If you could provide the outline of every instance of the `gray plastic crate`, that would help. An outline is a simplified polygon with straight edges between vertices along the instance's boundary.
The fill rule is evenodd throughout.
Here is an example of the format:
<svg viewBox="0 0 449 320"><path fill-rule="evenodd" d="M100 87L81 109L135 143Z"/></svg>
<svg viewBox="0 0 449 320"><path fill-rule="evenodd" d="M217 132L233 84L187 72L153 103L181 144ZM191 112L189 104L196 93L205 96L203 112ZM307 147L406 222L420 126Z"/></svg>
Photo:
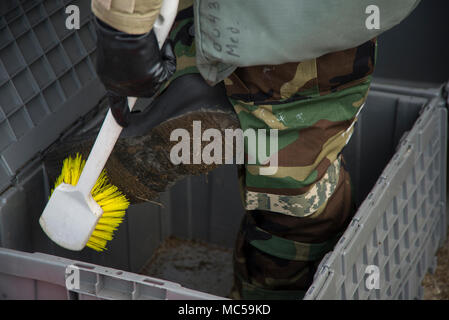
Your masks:
<svg viewBox="0 0 449 320"><path fill-rule="evenodd" d="M421 297L420 283L426 272L435 266L435 252L445 237L445 202L446 112L444 100L436 95L436 91L414 91L406 88L374 85L352 139L345 153L351 175L354 179L357 199L364 199L375 183L376 185L361 206L353 221L333 252L324 261L305 299L350 299L354 298L401 299ZM126 219L111 244L107 253L99 254L87 249L77 253L60 248L48 239L39 227L38 220L47 199L45 169L37 159L18 175L15 184L0 196L0 246L12 250L0 249L0 280L0 292L12 297L11 290L16 290L10 279L34 284L34 289L41 288L42 296L54 294L44 290L57 290L47 284L45 276L52 264L52 259L67 258L72 263L97 265L92 274L101 269L113 274L120 271L138 272L168 235L201 240L229 247L233 245L243 211L240 204L235 166L224 166L214 171L208 176L191 177L179 183L162 195L162 206L152 203L130 206ZM381 290L364 290L365 269L368 264L378 265L381 271ZM128 283L128 289L134 286L134 276L124 272L117 284L111 284L109 291L122 290L119 284ZM17 264L33 263L34 256L40 263L37 271L25 270L20 274L11 273ZM59 281L58 298L84 298L85 291L69 294ZM183 298L213 298L184 288L177 288L186 292ZM379 122L383 123L382 132L373 133ZM375 159L370 156L374 152L386 155ZM387 137L396 137L396 143L390 139L382 140L382 133ZM111 294L107 296L99 294L98 298L119 297ZM53 256L42 256L33 252L45 253ZM102 269L98 265L116 269ZM128 294L120 298L134 298ZM409 135L401 139L406 131ZM398 152L394 152L399 141Z"/></svg>
<svg viewBox="0 0 449 320"><path fill-rule="evenodd" d="M240 201L235 166L223 166L206 176L192 177L180 182L162 195L161 205L150 203L131 206L124 221L106 253L99 254L88 249L78 252L62 249L48 239L39 226L38 219L48 198L49 183L38 153L69 130L74 131L72 124L91 109L105 93L95 76L93 65L95 42L90 19L89 1L36 0L32 1L2 0L0 4L0 299L214 299L219 297L186 288L169 281L136 275L166 237L171 235L191 239L197 239L232 248L243 212ZM333 251L324 258L305 299L404 299L422 297L421 281L427 271L435 266L435 252L446 236L445 196L447 121L445 103L439 91L374 84L350 144L344 152L355 188L356 202L361 208ZM72 3L81 6L81 30L65 30L64 7ZM65 270L68 265L77 265L81 272L81 289L69 292L65 286ZM366 265L380 266L380 290L367 291L364 285Z"/></svg>
<svg viewBox="0 0 449 320"><path fill-rule="evenodd" d="M327 255L317 272L315 282L308 290L305 299L410 299L421 298L423 293L421 283L426 273L436 267L436 252L446 238L447 223L446 204L447 112L447 102L440 95L429 100L410 132L403 136L397 151L358 210L349 227L331 253ZM419 98L396 96L396 118L381 116L376 123L371 123L372 129L382 123L381 131L372 130L372 136L356 135L353 142L358 145L358 155L349 159L358 161L360 166L366 166L360 173L369 170L365 164L364 157L371 157L371 153L381 153L383 146L379 148L376 139L382 139L382 135L392 136L389 131L391 127L386 121L402 121L401 105L419 103ZM377 266L379 273L379 288L368 288L366 282L371 271L367 270L367 266ZM372 92L380 101L385 100L396 93ZM369 111L363 114L359 131L368 121ZM356 179L364 179L365 177L355 175ZM355 180L355 185L361 185L359 181Z"/></svg>
<svg viewBox="0 0 449 320"><path fill-rule="evenodd" d="M52 143L75 121L95 106L105 92L96 77L93 62L95 51L95 36L92 26L89 0L69 1L65 0L27 1L3 0L0 3L0 192L6 189L20 168ZM73 3L80 7L80 30L68 30L65 25L66 14L65 10L66 6Z"/></svg>
<svg viewBox="0 0 449 320"><path fill-rule="evenodd" d="M115 299L150 300L223 299L219 297L184 288L178 284L162 280L113 269L39 253L31 254L2 248L0 252L0 299L35 299L44 300L53 299L57 300L64 299L90 300L97 299ZM70 274L75 267L79 273L80 288L69 292L66 288L66 274Z"/></svg>

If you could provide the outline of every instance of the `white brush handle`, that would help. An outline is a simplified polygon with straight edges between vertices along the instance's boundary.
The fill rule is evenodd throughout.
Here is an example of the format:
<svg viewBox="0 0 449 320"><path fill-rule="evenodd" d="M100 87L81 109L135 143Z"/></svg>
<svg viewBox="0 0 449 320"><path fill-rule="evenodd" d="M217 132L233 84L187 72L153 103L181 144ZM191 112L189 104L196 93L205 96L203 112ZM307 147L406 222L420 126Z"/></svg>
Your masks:
<svg viewBox="0 0 449 320"><path fill-rule="evenodd" d="M163 0L160 12L154 24L153 29L158 40L159 47L162 48L165 41L169 34L171 28L174 22L176 17L179 4L179 0Z"/></svg>
<svg viewBox="0 0 449 320"><path fill-rule="evenodd" d="M110 109L109 110L103 123L100 131L84 167L78 182L76 188L85 195L89 195L106 163L120 135L123 128L117 123ZM137 99L129 97L128 102L131 111Z"/></svg>
<svg viewBox="0 0 449 320"><path fill-rule="evenodd" d="M103 169L118 139L123 128L118 124L109 110L93 147L90 153L77 184L76 188L87 197L90 193ZM159 47L161 48L167 37L176 16L179 0L164 0L161 9L159 16L154 25L154 31L158 40ZM136 102L137 98L132 97L128 97L129 110L132 110Z"/></svg>

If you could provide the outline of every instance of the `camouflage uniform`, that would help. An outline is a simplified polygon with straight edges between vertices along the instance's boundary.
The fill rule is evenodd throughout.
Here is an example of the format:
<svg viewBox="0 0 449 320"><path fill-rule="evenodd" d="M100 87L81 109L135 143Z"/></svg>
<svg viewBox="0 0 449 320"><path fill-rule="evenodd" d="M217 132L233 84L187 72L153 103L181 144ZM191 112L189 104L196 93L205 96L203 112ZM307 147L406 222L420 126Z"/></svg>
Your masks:
<svg viewBox="0 0 449 320"><path fill-rule="evenodd" d="M371 40L356 48L330 54L305 62L238 68L225 82L228 95L238 115L242 129L279 129L278 170L275 175L265 176L259 174L260 164L247 164L241 169L242 195L247 212L242 223L236 244L234 259L235 284L231 297L238 299L301 299L311 283L318 264L326 253L332 249L338 238L345 229L353 214L350 180L340 153L351 137L356 119L366 99L375 62L376 40ZM188 8L180 12L171 34L178 63L177 71L173 79L187 73L197 73L193 29L192 9Z"/></svg>
<svg viewBox="0 0 449 320"><path fill-rule="evenodd" d="M311 283L317 266L325 253L332 249L339 236L344 230L352 216L350 177L344 168L341 152L351 136L356 118L366 99L374 66L376 43L374 39L356 48L329 54L319 58L299 63L291 63L278 66L261 66L239 69L225 81L229 96L239 116L242 129L251 128L279 129L278 172L271 176L262 176L258 174L259 165L247 165L242 175L244 201L248 212L244 220L238 237L235 254L235 287L233 298L301 298Z"/></svg>

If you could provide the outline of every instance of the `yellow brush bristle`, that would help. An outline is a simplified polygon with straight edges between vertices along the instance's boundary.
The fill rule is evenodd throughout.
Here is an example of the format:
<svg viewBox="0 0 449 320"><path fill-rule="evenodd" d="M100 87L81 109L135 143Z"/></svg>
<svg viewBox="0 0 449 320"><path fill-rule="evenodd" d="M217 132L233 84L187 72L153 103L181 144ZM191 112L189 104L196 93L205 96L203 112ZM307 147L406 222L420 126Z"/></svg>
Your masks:
<svg viewBox="0 0 449 320"><path fill-rule="evenodd" d="M103 210L103 214L100 218L95 229L92 234L86 246L97 251L105 251L107 242L113 239L113 233L122 222L126 211L130 204L125 195L120 192L117 187L109 183L105 170L103 170L91 192L93 198ZM61 174L55 182L55 186L51 191L52 194L54 189L63 182L67 184L76 185L80 176L85 163L80 154L77 153L74 158L70 157L64 159Z"/></svg>

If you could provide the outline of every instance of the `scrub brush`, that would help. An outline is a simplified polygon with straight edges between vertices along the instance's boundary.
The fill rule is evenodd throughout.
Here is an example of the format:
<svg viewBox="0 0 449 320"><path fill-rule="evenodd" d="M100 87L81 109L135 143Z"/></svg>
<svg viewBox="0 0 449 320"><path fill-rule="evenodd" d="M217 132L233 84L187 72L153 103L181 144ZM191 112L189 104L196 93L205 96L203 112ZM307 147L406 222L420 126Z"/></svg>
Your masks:
<svg viewBox="0 0 449 320"><path fill-rule="evenodd" d="M90 247L100 251L104 249L107 241L112 238L112 231L116 228L114 225L121 222L123 212L117 204L119 196L114 193L118 190L108 186L103 169L123 128L116 122L110 109L109 110L87 160L84 164L80 157L67 161L67 167L61 180L53 192L39 220L40 225L49 238L62 247L71 250L80 251L90 242ZM164 0L158 18L153 27L160 49L164 42L175 19L178 6L178 0ZM136 103L136 97L128 97L128 106L131 111ZM105 210L109 212L101 224ZM63 181L66 174L69 179L68 183ZM78 168L75 164L72 168L72 164L79 163ZM98 200L93 197L97 196Z"/></svg>
<svg viewBox="0 0 449 320"><path fill-rule="evenodd" d="M106 248L107 241L112 241L114 232L122 222L126 211L130 204L125 195L115 186L110 183L107 177L105 169L103 170L96 182L91 192L92 197L96 201L103 211L103 213L89 239L86 246L96 251L103 252ZM78 181L86 161L82 159L81 155L77 153L74 159L70 156L63 161L61 174L57 179L55 183L54 188L63 183L69 184L75 186ZM54 189L50 192L53 193Z"/></svg>

